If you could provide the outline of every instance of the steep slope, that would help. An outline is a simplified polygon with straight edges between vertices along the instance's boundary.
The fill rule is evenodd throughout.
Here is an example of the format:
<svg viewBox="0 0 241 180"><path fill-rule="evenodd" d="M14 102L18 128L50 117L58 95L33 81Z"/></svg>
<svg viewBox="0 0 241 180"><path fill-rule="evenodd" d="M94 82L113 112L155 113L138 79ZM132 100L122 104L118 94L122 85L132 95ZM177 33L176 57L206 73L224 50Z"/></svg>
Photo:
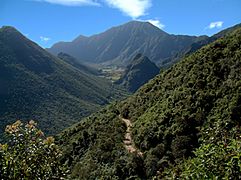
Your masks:
<svg viewBox="0 0 241 180"><path fill-rule="evenodd" d="M134 92L140 87L146 83L151 79L156 76L159 72L159 68L146 57L147 56L143 56L140 54L138 54L130 63L127 67L122 77L117 81L116 80L116 84L120 84L127 88L128 91L133 92Z"/></svg>
<svg viewBox="0 0 241 180"><path fill-rule="evenodd" d="M42 129L47 133L53 134L69 126L83 117L88 115L102 106L117 98L123 96L122 91L117 88L107 81L85 73L76 68L53 56L33 42L29 40L14 28L10 27L2 27L0 30L0 113L0 137L2 137L2 132L6 125L18 119L25 120L33 119L37 121Z"/></svg>
<svg viewBox="0 0 241 180"><path fill-rule="evenodd" d="M83 72L87 73L88 74L96 75L100 75L100 73L98 69L95 69L86 65L83 64L78 60L68 54L64 53L63 54L62 52L58 54L57 57L63 60L67 63L78 69Z"/></svg>
<svg viewBox="0 0 241 180"><path fill-rule="evenodd" d="M176 35L171 35L163 31L149 23L145 22L132 21L123 25L112 28L102 33L89 37L85 37L81 36L77 38L71 42L60 42L52 46L48 51L56 55L60 52L68 53L78 59L82 59L86 62L97 63L103 63L119 65L127 65L129 60L134 58L136 54L141 53L146 56L150 58L154 62L159 63L169 58L175 56L179 52L185 50L185 48L190 46L190 45L198 40L203 37L188 36Z"/></svg>
<svg viewBox="0 0 241 180"><path fill-rule="evenodd" d="M199 49L206 45L211 43L215 41L220 38L225 36L237 29L241 27L241 24L238 24L231 27L221 31L216 34L213 35L213 36L206 38L208 37L199 38L199 40L190 45L190 46L183 51L178 52L175 57L170 57L172 58L167 59L159 64L162 68L167 67L169 67L177 62L183 57L191 54L195 52Z"/></svg>
<svg viewBox="0 0 241 180"><path fill-rule="evenodd" d="M92 115L73 127L65 131L61 134L59 143L63 146L65 157L72 171L72 177L76 177L82 179L93 179L97 178L112 179L151 179L155 176L159 176L159 179L173 179L172 173L180 173L182 172L172 170L166 174L163 172L177 164L182 163L185 158L193 156L192 150L201 145L207 149L216 145L223 148L216 151L210 151L202 155L203 158L211 155L211 159L204 163L206 170L199 173L207 172L209 175L205 178L211 179L215 177L226 177L230 179L240 178L240 159L235 156L240 150L236 151L224 148L229 146L231 141L233 149L240 149L241 95L241 27L232 33L204 47L195 53L185 58L171 68L163 72L145 85L132 96L124 101L110 106ZM136 146L144 155L139 157L138 154L129 153L125 148L124 139L126 132L126 127L121 118L129 119L132 123L131 134ZM202 164L197 164L196 168L203 166ZM212 166L212 161L214 161L216 166ZM222 151L223 155L218 156ZM189 178L193 179L194 175Z"/></svg>
<svg viewBox="0 0 241 180"><path fill-rule="evenodd" d="M189 54L190 54L201 48L203 46L213 42L218 39L227 35L230 33L231 33L235 30L240 28L241 26L241 24L236 24L238 25L235 25L231 27L221 31L216 34L215 34L209 38L198 41L192 44L189 49L188 48L187 52L184 53Z"/></svg>

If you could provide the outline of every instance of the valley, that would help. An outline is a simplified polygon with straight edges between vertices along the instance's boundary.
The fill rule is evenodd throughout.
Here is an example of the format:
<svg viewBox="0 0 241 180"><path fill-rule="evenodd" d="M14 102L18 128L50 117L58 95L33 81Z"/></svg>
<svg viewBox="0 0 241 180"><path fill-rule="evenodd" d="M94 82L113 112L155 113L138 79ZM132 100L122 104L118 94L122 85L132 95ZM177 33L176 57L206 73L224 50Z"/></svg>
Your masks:
<svg viewBox="0 0 241 180"><path fill-rule="evenodd" d="M146 180L169 179L173 180L186 179L194 180L225 179L241 180L241 33L240 4L238 0L220 2L215 0L190 1L124 0L4 0L0 4L0 176L0 180L109 180Z"/></svg>
<svg viewBox="0 0 241 180"><path fill-rule="evenodd" d="M132 177L143 179L150 179L154 177L161 179L167 179L171 176L180 177L187 177L192 176L186 168L186 163L193 163L192 171L198 176L195 161L203 156L200 152L193 150L204 147L212 147L215 154L219 145L226 142L230 148L232 140L238 143L229 150L236 155L240 140L238 139L240 119L240 82L240 39L241 31L238 27L224 37L202 48L193 54L183 59L171 68L162 72L138 90L135 94L123 101L111 105L83 120L80 123L65 131L60 136L60 146L63 147L66 160L70 165L72 172L71 178L83 178L90 179L94 177L101 177L106 179L114 177L125 179ZM208 177L217 176L225 172L216 167L214 162L211 170L206 166L203 167L201 176L206 176L205 172L211 171L213 173ZM229 167L223 160L223 154L217 154L212 161L217 162L222 159L219 164L222 168ZM239 170L227 175L234 178L239 176ZM139 149L143 156L131 152L135 152L135 147ZM192 152L198 153L194 158ZM212 157L207 156L207 162ZM226 140L218 138L224 136ZM82 166L86 163L91 166ZM90 165L90 161L96 165ZM81 172L92 172L87 174ZM201 166L202 162L197 162ZM200 151L207 151L202 149Z"/></svg>
<svg viewBox="0 0 241 180"><path fill-rule="evenodd" d="M122 75L124 72L124 68L117 67L113 66L115 67L110 66L108 67L109 66L105 67L107 66L103 66L99 68L101 73L100 72L100 77L103 77L108 79L112 81L113 82L115 82L120 79Z"/></svg>
<svg viewBox="0 0 241 180"><path fill-rule="evenodd" d="M50 54L36 44L25 37L13 27L6 26L0 29L0 82L1 86L0 91L0 139L2 139L2 134L6 125L13 122L18 118L25 122L32 118L38 122L40 127L44 130L46 134L55 134L77 122L83 117L87 116L99 109L104 105L109 103L117 99L126 97L128 93L125 89L113 84L104 78L98 77L97 70L75 62L68 56L69 60L74 63L71 64L67 61L56 57Z"/></svg>

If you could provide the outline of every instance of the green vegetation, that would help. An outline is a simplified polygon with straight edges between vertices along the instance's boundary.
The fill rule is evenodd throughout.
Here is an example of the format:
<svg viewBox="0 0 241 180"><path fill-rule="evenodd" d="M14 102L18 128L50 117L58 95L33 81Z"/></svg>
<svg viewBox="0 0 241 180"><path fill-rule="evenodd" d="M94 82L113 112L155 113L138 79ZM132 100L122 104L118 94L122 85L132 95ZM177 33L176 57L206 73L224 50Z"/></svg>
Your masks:
<svg viewBox="0 0 241 180"><path fill-rule="evenodd" d="M154 178L165 179L180 178L195 179L199 178L204 179L240 179L240 168L241 162L240 155L241 89L241 28L232 33L204 47L195 53L185 58L171 68L162 72L125 101L112 105L89 117L64 132L57 138L64 152L64 159L72 169L72 176L81 179L150 179ZM126 127L120 119L119 115L132 121L132 136L136 145L143 153L143 157L126 152L123 143Z"/></svg>
<svg viewBox="0 0 241 180"><path fill-rule="evenodd" d="M236 25L221 31L214 35L210 37L203 36L198 38L197 41L192 44L187 48L184 50L177 53L176 56L171 59L168 59L162 62L160 65L162 68L166 68L170 67L177 62L183 57L191 54L195 52L204 46L213 42L220 38L221 38L225 36L230 33L231 33L235 30L241 27L241 24L238 24Z"/></svg>
<svg viewBox="0 0 241 180"><path fill-rule="evenodd" d="M78 179L115 179L131 177L144 177L143 169L140 167L143 162L141 158L137 155L128 153L123 145L124 135L126 131L126 127L123 121L117 116L118 112L116 108L116 104L110 105L106 108L98 112L83 120L78 124L63 132L56 139L63 150L64 157L62 161L67 162L67 164L72 171L71 175L71 179L77 178Z"/></svg>
<svg viewBox="0 0 241 180"><path fill-rule="evenodd" d="M8 137L8 144L0 144L0 179L8 180L35 180L39 179L43 180L54 179L62 179L67 176L67 168L59 161L62 155L57 145L55 145L53 137L49 137L45 138L43 132L36 128L36 122L32 121L25 125L20 121L16 121L15 123L6 127L6 133Z"/></svg>
<svg viewBox="0 0 241 180"><path fill-rule="evenodd" d="M29 119L35 119L43 130L48 134L54 134L77 122L82 118L97 110L102 106L116 99L118 99L126 95L125 91L108 81L81 70L62 60L53 56L37 45L25 37L15 29L11 27L4 27L0 29L0 118L0 142L2 138L3 128L17 119L20 119L26 122Z"/></svg>
<svg viewBox="0 0 241 180"><path fill-rule="evenodd" d="M117 81L114 83L123 85L128 91L133 92L134 92L151 79L153 78L159 73L160 69L152 62L146 57L140 54L138 54L130 63L127 67L124 73L121 78Z"/></svg>
<svg viewBox="0 0 241 180"><path fill-rule="evenodd" d="M177 178L182 179L216 179L216 177L222 177L222 179L241 179L241 139L240 128L236 127L231 130L231 132L222 132L221 140L215 141L213 138L211 141L203 143L199 148L194 151L195 157L184 161L184 163L179 165L176 167L168 169L164 174L166 174L166 178L171 177L177 179ZM208 130L216 133L213 129Z"/></svg>

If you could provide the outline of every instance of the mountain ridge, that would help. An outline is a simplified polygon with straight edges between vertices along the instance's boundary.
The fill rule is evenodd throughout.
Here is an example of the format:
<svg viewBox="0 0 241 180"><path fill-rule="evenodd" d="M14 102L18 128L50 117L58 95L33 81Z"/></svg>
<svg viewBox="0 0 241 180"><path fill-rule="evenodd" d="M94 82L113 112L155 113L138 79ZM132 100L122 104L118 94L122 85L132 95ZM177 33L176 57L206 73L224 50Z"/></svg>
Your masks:
<svg viewBox="0 0 241 180"><path fill-rule="evenodd" d="M83 39L82 37L71 42L63 42L54 44L52 47L47 49L50 52L56 55L60 52L64 52L78 59L84 59L86 62L122 65L127 65L129 60L134 58L136 54L141 53L146 56L150 58L153 62L158 63L162 62L167 58L174 56L177 52L181 51L192 44L193 42L197 41L199 37L195 36L181 35L171 35L163 31L150 23L146 22L132 21L125 24L111 28L107 30L102 33L91 36Z"/></svg>
<svg viewBox="0 0 241 180"><path fill-rule="evenodd" d="M146 83L156 75L159 73L160 69L152 62L147 57L140 54L137 54L134 59L130 62L121 78L117 81L114 83L122 85L129 90L127 91L134 92L140 87Z"/></svg>
<svg viewBox="0 0 241 180"><path fill-rule="evenodd" d="M100 75L100 74L99 70L95 69L92 67L82 64L81 61L76 59L68 54L60 52L57 56L59 58L63 60L67 63L80 70L87 73L87 74L91 74L96 76Z"/></svg>
<svg viewBox="0 0 241 180"><path fill-rule="evenodd" d="M78 121L80 118L88 115L111 101L121 97L125 94L124 90L106 80L87 73L80 70L52 55L24 36L14 28L8 26L0 29L0 103L0 134L2 134L4 127L17 119L25 121L32 119L36 120L44 131L48 134L54 134Z"/></svg>

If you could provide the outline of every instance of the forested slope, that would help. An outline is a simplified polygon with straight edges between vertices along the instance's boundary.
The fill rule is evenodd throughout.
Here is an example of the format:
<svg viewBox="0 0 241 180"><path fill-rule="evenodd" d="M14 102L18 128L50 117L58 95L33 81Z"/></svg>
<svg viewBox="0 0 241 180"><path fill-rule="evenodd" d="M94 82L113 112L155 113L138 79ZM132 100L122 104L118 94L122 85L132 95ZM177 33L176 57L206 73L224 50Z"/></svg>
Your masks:
<svg viewBox="0 0 241 180"><path fill-rule="evenodd" d="M60 131L78 121L83 117L88 115L104 105L117 98L121 98L126 93L121 89L104 79L93 75L77 68L52 55L25 37L13 27L2 27L0 30L0 140L2 137L2 133L6 125L11 123L19 119L26 121L32 119L36 120L39 124L41 129L48 134L52 134Z"/></svg>
<svg viewBox="0 0 241 180"><path fill-rule="evenodd" d="M195 53L187 57L166 71L162 72L138 91L133 96L122 102L114 104L87 118L80 123L65 131L61 134L59 142L64 149L65 159L72 170L72 177L83 179L93 179L97 178L112 179L150 179L154 177L165 178L172 178L177 177L194 179L201 178L211 179L215 177L236 179L240 179L240 151L241 93L241 28L232 33L204 47ZM123 144L126 128L120 117L128 118L133 122L132 134L135 144L143 153L143 157L126 151ZM199 147L194 154L193 151Z"/></svg>

